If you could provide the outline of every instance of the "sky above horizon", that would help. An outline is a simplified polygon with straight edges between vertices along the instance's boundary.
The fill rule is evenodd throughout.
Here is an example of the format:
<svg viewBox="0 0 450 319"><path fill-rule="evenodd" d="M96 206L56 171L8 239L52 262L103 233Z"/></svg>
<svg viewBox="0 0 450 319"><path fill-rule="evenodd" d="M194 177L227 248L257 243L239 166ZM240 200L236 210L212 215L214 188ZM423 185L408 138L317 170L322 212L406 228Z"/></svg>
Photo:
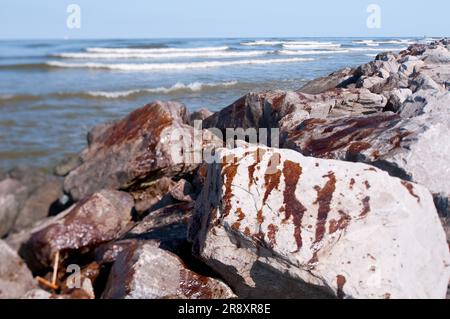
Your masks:
<svg viewBox="0 0 450 319"><path fill-rule="evenodd" d="M403 0L345 0L341 1L325 0L306 1L294 0L229 0L225 1L203 0L137 0L129 1L117 0L113 1L101 0L38 0L2 0L0 6L0 39L21 39L98 38L173 38L196 37L330 37L334 36L349 37L375 37L382 36L397 37L420 36L450 36L450 26L447 15L450 10L450 2L438 0L419 1ZM67 7L71 4L76 4L80 6L81 28L67 28ZM370 4L377 4L381 10L381 28L369 28L366 23L369 16L367 9Z"/></svg>

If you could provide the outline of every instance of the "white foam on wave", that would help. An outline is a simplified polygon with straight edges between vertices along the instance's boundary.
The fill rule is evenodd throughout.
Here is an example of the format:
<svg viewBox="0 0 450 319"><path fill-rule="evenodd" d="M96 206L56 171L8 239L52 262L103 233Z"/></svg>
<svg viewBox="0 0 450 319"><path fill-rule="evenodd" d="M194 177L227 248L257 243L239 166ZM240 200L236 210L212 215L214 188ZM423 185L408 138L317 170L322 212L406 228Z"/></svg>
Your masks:
<svg viewBox="0 0 450 319"><path fill-rule="evenodd" d="M229 87L237 85L239 83L236 81L227 81L229 82L209 83L195 82L190 84L178 83L170 87L164 87L144 89L139 89L124 91L91 91L86 94L95 97L100 97L104 98L113 99L128 97L134 95L145 93L164 94L169 94L180 91L185 92L198 92L210 88L225 87Z"/></svg>
<svg viewBox="0 0 450 319"><path fill-rule="evenodd" d="M329 46L334 44L331 42L309 41L290 41L284 40L286 41L276 40L255 40L257 41L245 42L240 43L240 45L247 46L264 46L291 45L304 46L302 45L309 46Z"/></svg>
<svg viewBox="0 0 450 319"><path fill-rule="evenodd" d="M132 48L87 48L86 51L92 53L101 53L132 54L165 53L169 53L192 52L200 52L221 51L225 51L230 48L227 46L220 46L218 47L209 47L187 48L150 48L146 49Z"/></svg>
<svg viewBox="0 0 450 319"><path fill-rule="evenodd" d="M248 42L244 42L240 43L240 45L247 46L274 46L283 44L286 41L278 41L262 40L258 40L256 41Z"/></svg>
<svg viewBox="0 0 450 319"><path fill-rule="evenodd" d="M380 45L380 43L378 42L373 41L375 40L355 40L357 41L353 41L353 43L358 44L363 44L367 46L376 46L376 47Z"/></svg>
<svg viewBox="0 0 450 319"><path fill-rule="evenodd" d="M52 55L54 57L70 59L161 59L184 58L225 58L248 57L260 56L269 54L272 51L243 51L239 52L217 51L206 51L204 52L195 52L161 53L64 53Z"/></svg>
<svg viewBox="0 0 450 319"><path fill-rule="evenodd" d="M382 44L404 44L402 45L408 44L412 44L415 42L410 39L400 39L398 40L387 40L377 41L377 43Z"/></svg>
<svg viewBox="0 0 450 319"><path fill-rule="evenodd" d="M367 46L378 46L381 44L401 45L407 45L412 44L415 42L410 39L393 39L391 40L356 40L352 42L355 44L363 44Z"/></svg>
<svg viewBox="0 0 450 319"><path fill-rule="evenodd" d="M363 47L361 48L348 48L349 51L356 52L368 52L373 51L378 52L395 51L401 51L407 49L407 47L391 48L379 48L381 47L373 48Z"/></svg>
<svg viewBox="0 0 450 319"><path fill-rule="evenodd" d="M332 54L336 54L347 53L351 51L345 49L343 50L281 50L280 49L279 54L284 55L294 55L292 56L299 55L313 55Z"/></svg>
<svg viewBox="0 0 450 319"><path fill-rule="evenodd" d="M149 71L182 70L192 69L215 68L240 65L259 65L283 63L290 63L310 61L315 60L310 58L289 58L285 59L262 59L248 60L226 61L195 62L189 63L168 63L128 64L123 64L87 63L69 63L54 61L47 62L46 64L53 67L66 68L77 68L102 69L124 71Z"/></svg>
<svg viewBox="0 0 450 319"><path fill-rule="evenodd" d="M317 42L318 43L314 43L310 42L312 43L287 43L283 44L283 47L287 49L303 49L307 50L320 49L329 49L340 48L342 44L336 44L329 42L325 42L321 43Z"/></svg>

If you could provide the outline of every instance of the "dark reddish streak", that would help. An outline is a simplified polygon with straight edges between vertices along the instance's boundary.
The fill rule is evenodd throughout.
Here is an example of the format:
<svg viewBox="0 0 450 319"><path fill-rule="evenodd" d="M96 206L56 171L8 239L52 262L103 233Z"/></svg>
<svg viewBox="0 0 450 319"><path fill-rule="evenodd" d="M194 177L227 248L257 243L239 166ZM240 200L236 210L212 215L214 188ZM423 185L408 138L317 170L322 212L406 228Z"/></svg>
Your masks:
<svg viewBox="0 0 450 319"><path fill-rule="evenodd" d="M336 178L334 172L330 172L323 177L329 179L323 188L316 186L315 189L317 192L317 201L313 204L319 204L318 214L317 218L315 240L316 243L322 240L324 236L325 230L325 226L330 210L331 203L336 187Z"/></svg>
<svg viewBox="0 0 450 319"><path fill-rule="evenodd" d="M360 213L360 217L365 217L370 211L371 210L370 205L370 197L368 196L362 200L363 206L362 212Z"/></svg>
<svg viewBox="0 0 450 319"><path fill-rule="evenodd" d="M302 169L300 165L291 161L287 160L284 162L283 172L285 183L285 189L283 194L284 198L285 210L285 220L289 220L292 216L295 228L294 235L297 245L297 252L301 249L302 245L301 226L302 220L306 209L301 202L297 199L295 194L297 185L300 179L302 173Z"/></svg>
<svg viewBox="0 0 450 319"><path fill-rule="evenodd" d="M419 203L420 203L420 197L416 194L414 192L414 188L413 184L409 183L405 181L403 181L401 182L403 186L407 189L412 196L416 198Z"/></svg>

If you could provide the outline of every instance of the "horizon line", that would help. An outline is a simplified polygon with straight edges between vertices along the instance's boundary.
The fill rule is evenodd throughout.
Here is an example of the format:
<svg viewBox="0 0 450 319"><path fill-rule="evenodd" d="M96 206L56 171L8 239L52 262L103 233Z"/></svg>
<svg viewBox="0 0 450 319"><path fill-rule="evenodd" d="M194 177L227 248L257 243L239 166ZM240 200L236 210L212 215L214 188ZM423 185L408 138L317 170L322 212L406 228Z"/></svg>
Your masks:
<svg viewBox="0 0 450 319"><path fill-rule="evenodd" d="M294 39L299 38L372 38L370 39L382 38L446 38L450 36L445 36L423 35L422 36L414 35L402 36L384 35L382 36L242 36L230 37L210 36L206 37L200 36L192 36L170 37L72 37L68 36L60 37L39 38L41 37L31 38L22 37L14 38L0 38L0 41L10 40L15 41L32 41L30 40L38 41L61 40L163 40L186 39L257 39L277 39L290 38Z"/></svg>

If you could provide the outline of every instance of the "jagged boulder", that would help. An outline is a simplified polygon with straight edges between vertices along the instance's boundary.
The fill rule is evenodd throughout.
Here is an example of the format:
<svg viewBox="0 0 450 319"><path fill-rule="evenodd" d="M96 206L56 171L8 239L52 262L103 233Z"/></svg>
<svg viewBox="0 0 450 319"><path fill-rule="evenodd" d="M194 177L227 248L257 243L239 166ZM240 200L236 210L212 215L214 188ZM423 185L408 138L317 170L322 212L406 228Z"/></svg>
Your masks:
<svg viewBox="0 0 450 319"><path fill-rule="evenodd" d="M170 177L182 175L191 172L197 168L200 163L193 161L180 161L178 156L192 150L191 146L194 142L194 128L188 125L188 114L185 106L176 102L155 102L136 110L123 119L107 125L103 125L93 130L89 136L89 147L82 152L81 156L83 163L66 177L64 185L66 191L76 200L80 199L104 188L117 189L126 189L136 184L154 180L163 176ZM200 139L200 143L209 144L208 138ZM201 152L205 145L201 144L197 146L197 151Z"/></svg>
<svg viewBox="0 0 450 319"><path fill-rule="evenodd" d="M29 266L35 271L51 266L57 251L62 254L62 260L67 255L71 253L86 253L103 243L113 240L117 238L128 230L131 219L131 214L134 202L132 196L123 192L109 190L105 190L94 194L77 203L59 218L54 219L42 229L32 234L28 241L22 245L20 251L26 260Z"/></svg>
<svg viewBox="0 0 450 319"><path fill-rule="evenodd" d="M450 207L447 199L450 195L450 188L447 180L450 176L448 161L450 157L450 146L443 141L450 139L450 114L446 113L427 114L413 118L403 119L398 115L388 113L367 117L352 117L333 120L319 120L313 119L305 121L296 131L292 131L284 142L283 146L300 152L304 155L323 158L362 162L370 164L387 171L392 175L424 185L435 195L439 210L445 215L450 214Z"/></svg>
<svg viewBox="0 0 450 319"><path fill-rule="evenodd" d="M331 297L346 298L445 298L450 274L450 256L445 235L430 194L424 187L391 177L386 173L368 165L305 157L295 151L257 147L218 151L216 163L210 164L206 182L190 225L190 237L194 244L194 252L205 262L221 274L240 297L303 298Z"/></svg>

